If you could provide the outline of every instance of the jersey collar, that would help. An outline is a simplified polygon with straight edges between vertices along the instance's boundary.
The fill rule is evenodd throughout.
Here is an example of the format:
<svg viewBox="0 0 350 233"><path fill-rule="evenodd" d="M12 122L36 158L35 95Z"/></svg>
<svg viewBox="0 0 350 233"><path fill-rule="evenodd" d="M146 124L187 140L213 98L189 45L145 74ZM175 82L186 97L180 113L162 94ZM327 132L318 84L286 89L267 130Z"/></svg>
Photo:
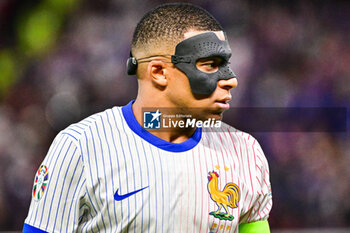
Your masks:
<svg viewBox="0 0 350 233"><path fill-rule="evenodd" d="M122 111L124 118L128 125L131 130L145 140L151 144L161 149L172 152L182 152L187 151L195 147L199 142L201 138L202 134L202 128L197 128L192 137L185 141L181 143L172 143L159 138L149 132L142 127L137 121L135 117L132 109L132 105L135 100L132 100L126 105L122 107Z"/></svg>

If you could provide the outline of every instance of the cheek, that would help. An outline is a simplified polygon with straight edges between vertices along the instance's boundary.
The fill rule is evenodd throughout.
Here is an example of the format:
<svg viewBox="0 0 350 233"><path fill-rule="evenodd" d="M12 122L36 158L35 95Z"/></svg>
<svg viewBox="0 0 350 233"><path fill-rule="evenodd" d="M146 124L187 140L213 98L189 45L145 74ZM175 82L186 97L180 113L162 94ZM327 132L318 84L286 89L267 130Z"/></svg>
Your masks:
<svg viewBox="0 0 350 233"><path fill-rule="evenodd" d="M170 88L172 93L180 100L184 100L185 102L191 104L189 105L185 105L188 106L194 106L198 107L200 106L196 106L201 102L205 101L206 98L200 98L192 92L190 84L188 78L184 75L180 75L172 78L174 79L172 81L169 85Z"/></svg>
<svg viewBox="0 0 350 233"><path fill-rule="evenodd" d="M192 99L193 97L189 82L187 77L183 72L176 70L174 72L170 73L170 75L168 80L168 84L169 92L173 95L175 95L178 99L182 99L186 98L186 99L190 98Z"/></svg>
<svg viewBox="0 0 350 233"><path fill-rule="evenodd" d="M178 69L173 70L168 72L167 77L168 75L168 96L171 102L176 106L181 107L202 108L206 108L210 107L211 100L212 96L208 97L209 96L203 96L193 95L192 91L190 87L189 81L186 75Z"/></svg>

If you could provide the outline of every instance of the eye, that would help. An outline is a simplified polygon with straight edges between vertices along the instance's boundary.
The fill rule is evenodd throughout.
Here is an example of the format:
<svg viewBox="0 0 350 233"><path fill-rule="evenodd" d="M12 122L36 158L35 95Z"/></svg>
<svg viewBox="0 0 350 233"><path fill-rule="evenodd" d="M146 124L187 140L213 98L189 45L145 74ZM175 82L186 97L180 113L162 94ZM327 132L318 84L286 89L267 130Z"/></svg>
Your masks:
<svg viewBox="0 0 350 233"><path fill-rule="evenodd" d="M223 65L224 61L222 58L218 57L211 57L207 58L202 58L197 61L196 65L197 69L203 72L209 73L213 73L219 70L219 67Z"/></svg>
<svg viewBox="0 0 350 233"><path fill-rule="evenodd" d="M218 67L218 64L214 62L203 62L205 63L201 64L201 66L206 67L210 69L212 69Z"/></svg>

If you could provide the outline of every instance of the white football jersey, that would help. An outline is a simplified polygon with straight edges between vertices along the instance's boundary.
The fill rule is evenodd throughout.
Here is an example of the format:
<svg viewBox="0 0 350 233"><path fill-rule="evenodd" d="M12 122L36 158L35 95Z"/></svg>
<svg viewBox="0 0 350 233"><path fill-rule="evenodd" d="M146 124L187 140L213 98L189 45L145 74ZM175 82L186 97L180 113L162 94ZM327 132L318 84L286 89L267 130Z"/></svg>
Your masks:
<svg viewBox="0 0 350 233"><path fill-rule="evenodd" d="M29 212L22 232L157 232L238 232L238 224L267 219L272 206L272 200L269 177L268 163L260 146L254 138L223 123L221 128L197 128L193 136L183 143L170 143L155 136L142 128L136 120L132 111L132 102L123 107L116 107L94 115L61 131L53 142L35 177L31 202Z"/></svg>

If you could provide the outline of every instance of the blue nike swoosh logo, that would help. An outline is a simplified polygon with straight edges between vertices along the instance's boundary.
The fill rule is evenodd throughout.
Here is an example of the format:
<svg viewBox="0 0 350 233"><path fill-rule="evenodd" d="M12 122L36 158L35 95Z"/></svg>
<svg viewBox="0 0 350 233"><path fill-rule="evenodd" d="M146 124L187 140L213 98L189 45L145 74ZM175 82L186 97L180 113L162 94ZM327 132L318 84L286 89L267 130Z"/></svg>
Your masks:
<svg viewBox="0 0 350 233"><path fill-rule="evenodd" d="M114 199L117 201L120 201L129 197L149 187L148 185L147 187L145 187L135 191L122 195L119 195L118 193L119 189L118 188L114 195Z"/></svg>

